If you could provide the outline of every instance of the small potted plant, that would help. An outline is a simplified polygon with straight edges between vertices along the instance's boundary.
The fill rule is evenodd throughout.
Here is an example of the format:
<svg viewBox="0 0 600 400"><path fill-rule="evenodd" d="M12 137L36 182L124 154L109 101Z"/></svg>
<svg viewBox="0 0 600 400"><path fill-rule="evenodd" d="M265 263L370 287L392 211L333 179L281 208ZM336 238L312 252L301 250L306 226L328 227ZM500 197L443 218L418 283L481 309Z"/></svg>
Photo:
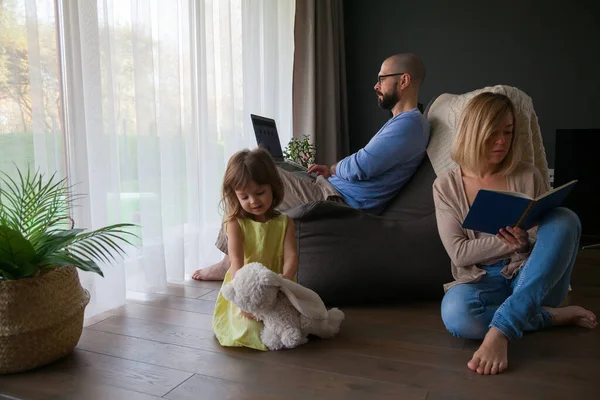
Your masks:
<svg viewBox="0 0 600 400"><path fill-rule="evenodd" d="M48 180L43 174L17 171L19 176L14 179L5 174L0 177L0 374L27 370L49 363L70 353L78 342L83 328L84 311L89 301L90 295L80 284L77 268L104 276L97 263L103 261L107 262L124 251L119 243L130 243L127 238L134 235L126 230L133 224L116 224L88 232L81 229L73 229L73 222L69 215L70 206L77 197L65 180L57 180L53 174Z"/></svg>
<svg viewBox="0 0 600 400"><path fill-rule="evenodd" d="M311 165L315 163L316 149L315 145L311 143L309 138L306 134L300 139L292 138L283 153L285 158L303 166L307 168Z"/></svg>

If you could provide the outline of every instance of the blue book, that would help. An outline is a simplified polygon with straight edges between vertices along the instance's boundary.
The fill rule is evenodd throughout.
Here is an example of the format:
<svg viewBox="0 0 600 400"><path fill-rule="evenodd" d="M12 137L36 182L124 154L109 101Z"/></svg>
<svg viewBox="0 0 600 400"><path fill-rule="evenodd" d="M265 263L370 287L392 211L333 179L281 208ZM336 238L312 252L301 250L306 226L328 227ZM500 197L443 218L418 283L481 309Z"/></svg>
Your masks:
<svg viewBox="0 0 600 400"><path fill-rule="evenodd" d="M480 189L462 225L463 228L496 235L500 229L508 226L517 227L528 230L537 225L542 217L549 211L559 206L572 190L578 180L574 180L533 199L520 193Z"/></svg>

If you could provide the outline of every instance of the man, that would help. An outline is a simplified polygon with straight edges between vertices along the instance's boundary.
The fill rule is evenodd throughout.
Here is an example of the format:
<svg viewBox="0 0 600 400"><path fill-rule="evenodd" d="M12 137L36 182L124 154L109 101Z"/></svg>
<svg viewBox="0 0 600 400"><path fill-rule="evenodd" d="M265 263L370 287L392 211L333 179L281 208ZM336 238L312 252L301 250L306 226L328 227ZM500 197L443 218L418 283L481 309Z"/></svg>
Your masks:
<svg viewBox="0 0 600 400"><path fill-rule="evenodd" d="M420 164L425 154L430 135L428 122L417 108L419 89L425 78L425 69L420 59L415 54L397 54L388 58L383 62L374 87L380 107L390 111L392 116L375 135L364 148L329 167L324 165L313 165L308 169L308 173L316 173L317 179L313 180L279 169L285 188L285 196L279 210L284 211L305 203L322 200L342 201L354 208L377 214L383 211L389 202L412 176ZM200 280L222 280L229 266L227 254L222 261L208 268L196 271L192 278ZM217 240L217 247L226 254L227 248L226 235L221 231Z"/></svg>

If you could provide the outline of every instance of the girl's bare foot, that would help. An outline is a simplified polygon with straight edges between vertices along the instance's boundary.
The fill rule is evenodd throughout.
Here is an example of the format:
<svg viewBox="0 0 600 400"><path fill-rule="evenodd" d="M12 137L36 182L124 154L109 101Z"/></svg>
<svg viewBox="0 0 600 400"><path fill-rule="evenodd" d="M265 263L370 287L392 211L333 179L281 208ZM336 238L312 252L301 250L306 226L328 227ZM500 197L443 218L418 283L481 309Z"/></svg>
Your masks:
<svg viewBox="0 0 600 400"><path fill-rule="evenodd" d="M597 324L598 324L596 316L593 312L585 309L579 306L568 306L559 308L543 307L543 309L550 313L552 317L552 322L554 326L569 325L576 325L582 327L591 329L596 328Z"/></svg>
<svg viewBox="0 0 600 400"><path fill-rule="evenodd" d="M486 335L480 347L474 354L472 358L468 363L468 368L480 374L497 374L505 370L508 364L507 355L508 340L501 331L493 327L492 326Z"/></svg>
<svg viewBox="0 0 600 400"><path fill-rule="evenodd" d="M216 281L223 280L227 271L229 268L229 259L227 255L226 255L223 260L209 267L202 269L196 270L192 276L193 279L197 280L212 281Z"/></svg>

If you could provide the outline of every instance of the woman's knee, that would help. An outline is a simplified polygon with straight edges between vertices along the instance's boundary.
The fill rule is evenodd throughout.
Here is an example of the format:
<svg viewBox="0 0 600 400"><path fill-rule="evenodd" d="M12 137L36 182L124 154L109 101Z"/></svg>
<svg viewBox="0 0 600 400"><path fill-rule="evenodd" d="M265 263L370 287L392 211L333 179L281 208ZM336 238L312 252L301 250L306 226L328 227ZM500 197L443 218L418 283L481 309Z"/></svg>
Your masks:
<svg viewBox="0 0 600 400"><path fill-rule="evenodd" d="M483 317L482 312L483 306L479 300L474 297L473 291L466 287L469 284L461 284L452 288L447 292L442 301L441 311L442 319L447 330L454 336L470 339L482 339L488 331L488 322Z"/></svg>
<svg viewBox="0 0 600 400"><path fill-rule="evenodd" d="M557 207L546 215L541 222L540 226L541 228L550 227L554 230L571 234L578 239L581 234L582 229L581 222L577 214L568 208L562 207Z"/></svg>

